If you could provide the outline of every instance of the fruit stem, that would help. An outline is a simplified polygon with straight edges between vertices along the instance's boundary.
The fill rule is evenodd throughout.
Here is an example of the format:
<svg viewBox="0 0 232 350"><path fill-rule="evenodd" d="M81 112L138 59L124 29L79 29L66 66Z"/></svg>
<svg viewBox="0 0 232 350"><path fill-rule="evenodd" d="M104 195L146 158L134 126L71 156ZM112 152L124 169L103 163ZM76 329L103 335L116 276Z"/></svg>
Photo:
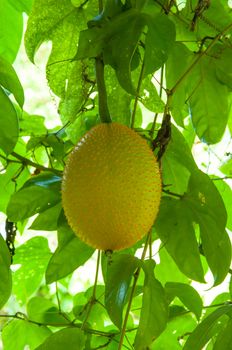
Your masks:
<svg viewBox="0 0 232 350"><path fill-rule="evenodd" d="M104 77L104 64L103 60L101 56L97 57L96 56L96 61L95 65L96 69L96 76L98 91L99 114L102 123L108 123L112 122L109 111L107 101L107 94L105 82Z"/></svg>
<svg viewBox="0 0 232 350"><path fill-rule="evenodd" d="M81 329L85 329L84 328L90 315L92 308L96 301L96 291L98 278L100 263L100 250L98 250L97 260L96 267L95 279L93 288L93 292L91 297L88 303L88 308L85 319L84 320L82 324Z"/></svg>
<svg viewBox="0 0 232 350"><path fill-rule="evenodd" d="M128 303L124 320L120 338L119 343L118 350L122 350L121 349L123 345L123 342L126 331L126 328L130 311L132 303L135 290L140 273L141 269L141 264L136 270L134 274L134 278L132 287ZM140 258L141 263L144 261L149 243L150 241L151 231L151 229L147 235L145 244L143 250L142 254L141 259Z"/></svg>
<svg viewBox="0 0 232 350"><path fill-rule="evenodd" d="M99 115L102 123L111 123L112 121L110 115L108 106L107 101L107 92L105 83L104 72L104 63L103 59L102 54L95 58L95 61L96 77L98 92L98 101ZM104 8L103 0L98 0L99 14L101 14Z"/></svg>

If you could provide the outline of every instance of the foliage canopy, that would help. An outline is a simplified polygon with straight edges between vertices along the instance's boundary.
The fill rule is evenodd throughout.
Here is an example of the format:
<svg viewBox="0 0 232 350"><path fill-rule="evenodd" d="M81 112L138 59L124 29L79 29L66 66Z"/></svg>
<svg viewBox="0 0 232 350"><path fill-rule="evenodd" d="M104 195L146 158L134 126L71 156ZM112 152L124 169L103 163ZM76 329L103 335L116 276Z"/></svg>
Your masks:
<svg viewBox="0 0 232 350"><path fill-rule="evenodd" d="M0 160L1 164L0 183L1 188L0 209L4 216L6 232L0 236L0 299L3 350L44 349L103 349L202 350L231 349L232 320L231 244L232 216L231 210L232 194L229 181L232 175L231 154L229 150L232 128L231 110L232 92L232 16L230 2L223 0L116 0L0 0ZM96 124L112 120L135 129L151 146L160 163L163 183L163 194L158 218L147 236L131 248L118 252L96 252L77 238L68 225L61 206L61 179L67 156L83 135ZM36 62L36 54L43 43L50 42L52 47L46 66L46 75L50 91L59 98L59 119L53 129L46 128L46 117L28 114L24 109L24 91L13 65L23 38L29 61ZM91 260L96 259L96 275L93 285L86 283L86 289L72 294L71 286L82 265ZM220 169L210 164L200 164L194 155L197 145L204 145L201 149L217 156L218 145L229 144L219 164ZM196 285L204 286L210 274L212 278L211 288L221 285L221 291L208 306ZM27 232L29 228L36 233L20 245L19 237ZM101 270L103 279L98 279ZM23 35L23 21L26 29Z"/></svg>

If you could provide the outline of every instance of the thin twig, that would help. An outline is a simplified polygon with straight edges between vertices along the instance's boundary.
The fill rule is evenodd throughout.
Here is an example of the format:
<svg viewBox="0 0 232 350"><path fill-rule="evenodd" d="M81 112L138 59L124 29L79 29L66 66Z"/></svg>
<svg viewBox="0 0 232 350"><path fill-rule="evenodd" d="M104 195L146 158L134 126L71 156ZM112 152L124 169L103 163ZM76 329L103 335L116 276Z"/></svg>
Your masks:
<svg viewBox="0 0 232 350"><path fill-rule="evenodd" d="M30 319L27 318L27 316L19 312L15 314L0 314L0 318L10 318L28 322L39 326L61 327L67 327L67 326L79 328L81 329L83 324L71 322L69 323L58 323L40 322L34 321ZM99 336L107 337L111 337L115 336L119 334L119 332L106 332L86 327L85 330L86 333L93 334Z"/></svg>
<svg viewBox="0 0 232 350"><path fill-rule="evenodd" d="M99 270L100 264L100 250L98 250L98 253L96 267L95 279L93 288L93 292L88 304L88 307L84 321L83 321L81 329L84 329L90 315L92 308L96 301L96 292L98 277Z"/></svg>
<svg viewBox="0 0 232 350"><path fill-rule="evenodd" d="M205 54L209 51L226 32L232 27L232 23L229 25L222 31L217 35L215 37L206 49L198 54L198 56L194 61L188 68L184 73L178 80L169 92L171 96L175 92L177 88L180 84L192 70L195 66Z"/></svg>
<svg viewBox="0 0 232 350"><path fill-rule="evenodd" d="M22 156L15 152L12 152L11 155L19 160L23 165L28 166L34 167L36 169L43 171L48 171L52 172L57 175L62 176L62 171L53 168L42 166L44 165L38 164L36 163L27 158ZM14 162L16 161L8 158L7 158L5 160L10 162Z"/></svg>
<svg viewBox="0 0 232 350"><path fill-rule="evenodd" d="M162 65L161 69L160 78L160 82L159 97L162 98L163 85L164 71L164 65ZM158 115L158 113L155 113L155 114L152 126L150 130L150 135L153 140L155 128Z"/></svg>
<svg viewBox="0 0 232 350"><path fill-rule="evenodd" d="M121 349L123 345L123 342L126 331L126 328L131 307L135 290L140 273L141 269L141 266L139 266L136 270L134 274L134 279L130 294L126 311L123 323L123 328L122 326L121 334L119 342L118 350L122 350ZM150 231L147 236L147 237L143 250L141 258L141 262L143 262L145 258L150 239L151 231Z"/></svg>
<svg viewBox="0 0 232 350"><path fill-rule="evenodd" d="M131 120L131 127L133 130L135 122L135 117L138 103L140 90L143 78L145 64L144 63L144 59L143 61L140 73L138 82L136 91L136 95L134 104L133 109Z"/></svg>
<svg viewBox="0 0 232 350"><path fill-rule="evenodd" d="M222 181L228 179L232 179L232 176L225 176L223 177L211 178L212 181L217 181L221 180Z"/></svg>
<svg viewBox="0 0 232 350"><path fill-rule="evenodd" d="M162 188L162 192L163 192L167 194L181 199L182 197L183 199L183 195L176 193L173 192L169 190L164 190L166 189Z"/></svg>

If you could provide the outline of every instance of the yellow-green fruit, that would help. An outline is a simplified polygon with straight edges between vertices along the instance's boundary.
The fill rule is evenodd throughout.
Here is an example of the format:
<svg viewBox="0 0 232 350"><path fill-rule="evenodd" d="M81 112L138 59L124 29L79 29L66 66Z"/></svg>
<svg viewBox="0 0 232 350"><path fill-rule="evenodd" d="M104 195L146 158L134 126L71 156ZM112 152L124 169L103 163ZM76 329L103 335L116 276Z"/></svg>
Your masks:
<svg viewBox="0 0 232 350"><path fill-rule="evenodd" d="M161 179L157 161L147 143L136 132L125 126L117 123L103 123L92 128L78 143L70 155L65 168L62 185L62 200L64 211L70 225L79 238L88 244L102 250L119 250L131 246L144 236L150 229L158 212L161 194Z"/></svg>

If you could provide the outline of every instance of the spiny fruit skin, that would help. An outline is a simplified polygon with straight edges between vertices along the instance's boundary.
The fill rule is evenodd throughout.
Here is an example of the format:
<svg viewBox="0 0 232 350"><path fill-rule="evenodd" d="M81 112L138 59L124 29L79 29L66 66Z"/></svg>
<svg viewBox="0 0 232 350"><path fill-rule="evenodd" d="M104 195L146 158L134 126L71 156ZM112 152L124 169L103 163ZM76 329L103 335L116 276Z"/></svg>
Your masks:
<svg viewBox="0 0 232 350"><path fill-rule="evenodd" d="M92 128L78 143L70 155L65 167L62 185L62 201L65 214L70 225L77 236L92 247L103 250L120 250L131 246L143 237L150 229L158 212L161 194L161 178L158 163L147 143L136 132L125 126L117 123L102 123Z"/></svg>

